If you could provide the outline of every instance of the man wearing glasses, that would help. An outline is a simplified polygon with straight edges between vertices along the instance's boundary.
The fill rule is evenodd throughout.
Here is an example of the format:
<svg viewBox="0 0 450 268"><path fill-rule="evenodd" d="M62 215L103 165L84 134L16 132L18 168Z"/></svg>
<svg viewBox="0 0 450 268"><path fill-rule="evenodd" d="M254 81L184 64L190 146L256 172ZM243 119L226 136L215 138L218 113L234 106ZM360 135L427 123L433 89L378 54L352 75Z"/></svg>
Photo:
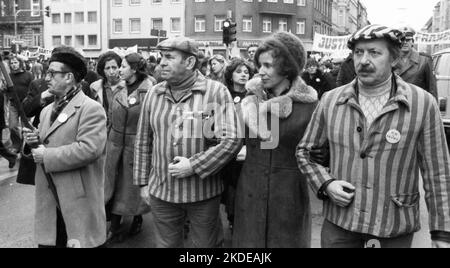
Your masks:
<svg viewBox="0 0 450 268"><path fill-rule="evenodd" d="M414 37L416 33L415 30L410 27L404 27L400 29L404 34L405 38L401 50L401 56L395 67L395 72L405 81L421 88L432 94L438 100L437 92L436 79L433 70L432 58L428 55L423 53L419 53L414 47Z"/></svg>
<svg viewBox="0 0 450 268"><path fill-rule="evenodd" d="M37 167L36 178L35 238L39 247L62 248L66 247L77 248L91 248L103 246L106 239L106 219L104 205L104 160L102 156L105 150L107 136L106 125L106 115L102 106L89 98L83 93L80 83L87 73L87 69L84 58L71 47L60 47L53 51L50 61L50 65L45 78L49 85L48 92L55 96L55 101L43 109L41 114L39 131L24 129L24 135L27 145L32 148L32 155Z"/></svg>

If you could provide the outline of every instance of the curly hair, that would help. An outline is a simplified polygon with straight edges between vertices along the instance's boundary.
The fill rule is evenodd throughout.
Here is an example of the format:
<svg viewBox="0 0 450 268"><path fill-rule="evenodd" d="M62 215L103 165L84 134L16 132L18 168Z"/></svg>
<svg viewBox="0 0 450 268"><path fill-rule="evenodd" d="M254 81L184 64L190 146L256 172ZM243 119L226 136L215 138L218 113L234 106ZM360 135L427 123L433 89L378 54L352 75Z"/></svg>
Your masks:
<svg viewBox="0 0 450 268"><path fill-rule="evenodd" d="M125 55L125 59L130 66L131 69L136 71L136 73L137 81L140 82L144 81L148 76L147 71L147 62L140 54L136 53L132 53L126 56Z"/></svg>
<svg viewBox="0 0 450 268"><path fill-rule="evenodd" d="M249 72L249 80L253 78L255 72L253 68L249 62L245 60L239 58L233 59L226 68L224 76L225 78L225 85L232 93L234 90L233 74L239 67L243 66L247 67L247 68Z"/></svg>
<svg viewBox="0 0 450 268"><path fill-rule="evenodd" d="M122 63L122 59L119 55L114 52L110 51L105 53L100 56L97 66L97 72L105 81L106 79L106 75L104 71L105 67L107 62L114 60L117 64L120 69Z"/></svg>

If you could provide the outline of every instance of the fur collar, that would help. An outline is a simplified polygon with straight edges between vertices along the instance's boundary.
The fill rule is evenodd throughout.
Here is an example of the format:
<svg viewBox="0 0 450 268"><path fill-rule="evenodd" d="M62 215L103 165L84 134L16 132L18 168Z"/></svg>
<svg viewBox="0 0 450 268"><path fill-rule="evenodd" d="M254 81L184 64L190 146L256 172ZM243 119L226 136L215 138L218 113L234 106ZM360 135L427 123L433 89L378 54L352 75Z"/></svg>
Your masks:
<svg viewBox="0 0 450 268"><path fill-rule="evenodd" d="M287 119L292 113L294 103L314 103L318 102L318 93L311 87L305 84L305 82L299 77L293 82L290 91L285 95L269 99L267 92L264 90L261 78L257 77L248 82L246 86L247 91L249 92L247 97L242 102L242 109L244 121L252 134L257 134L260 139L264 141L271 140L272 135L267 128L267 114L269 113L280 119Z"/></svg>
<svg viewBox="0 0 450 268"><path fill-rule="evenodd" d="M247 98L243 102L243 110L250 104L257 104L260 108L260 113L264 113L269 112L278 117L284 119L288 118L292 112L294 103L316 103L318 100L318 94L316 90L309 86L299 77L293 82L290 91L285 95L269 99L266 91L264 90L261 78L258 77L251 80L247 83L246 88L249 93Z"/></svg>

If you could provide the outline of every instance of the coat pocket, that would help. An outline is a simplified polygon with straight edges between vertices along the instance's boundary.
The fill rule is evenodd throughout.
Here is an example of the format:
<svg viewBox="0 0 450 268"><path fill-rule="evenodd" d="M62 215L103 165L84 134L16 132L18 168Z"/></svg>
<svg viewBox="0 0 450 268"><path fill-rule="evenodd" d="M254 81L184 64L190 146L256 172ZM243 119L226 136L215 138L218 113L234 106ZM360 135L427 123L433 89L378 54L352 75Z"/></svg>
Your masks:
<svg viewBox="0 0 450 268"><path fill-rule="evenodd" d="M81 172L80 170L76 170L72 172L72 181L74 194L76 199L82 198L86 196L86 194L84 186L82 179Z"/></svg>
<svg viewBox="0 0 450 268"><path fill-rule="evenodd" d="M418 206L420 199L420 193L415 193L413 194L407 194L392 196L391 199L394 203L397 206L401 208L412 208Z"/></svg>

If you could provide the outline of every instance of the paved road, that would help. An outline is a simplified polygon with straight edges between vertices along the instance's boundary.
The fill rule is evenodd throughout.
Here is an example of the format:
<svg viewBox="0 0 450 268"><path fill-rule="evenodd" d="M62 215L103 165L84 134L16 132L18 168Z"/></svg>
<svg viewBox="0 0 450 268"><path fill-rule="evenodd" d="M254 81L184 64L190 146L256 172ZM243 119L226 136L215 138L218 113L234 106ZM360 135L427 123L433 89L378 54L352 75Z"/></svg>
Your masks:
<svg viewBox="0 0 450 268"><path fill-rule="evenodd" d="M35 247L33 240L33 224L34 202L34 187L19 185L15 183L14 179L17 169L10 171L7 167L7 162L0 158L0 248L31 248ZM124 243L116 245L113 247L128 248L154 248L154 239L152 221L152 217L151 214L144 216L144 231L138 236L127 239ZM323 220L321 216L321 203L312 196L313 228L313 236L312 245L315 249L320 247L320 232ZM423 230L416 235L414 242L414 248L425 248L430 247L431 243L429 236L427 214L424 203L422 199L421 210L422 213L421 218L423 225ZM231 243L230 234L229 230L225 228L225 247L230 247ZM125 227L129 226L131 219L126 219L125 223ZM226 220L223 216L223 226L226 226ZM189 248L189 243L187 240L187 245Z"/></svg>

